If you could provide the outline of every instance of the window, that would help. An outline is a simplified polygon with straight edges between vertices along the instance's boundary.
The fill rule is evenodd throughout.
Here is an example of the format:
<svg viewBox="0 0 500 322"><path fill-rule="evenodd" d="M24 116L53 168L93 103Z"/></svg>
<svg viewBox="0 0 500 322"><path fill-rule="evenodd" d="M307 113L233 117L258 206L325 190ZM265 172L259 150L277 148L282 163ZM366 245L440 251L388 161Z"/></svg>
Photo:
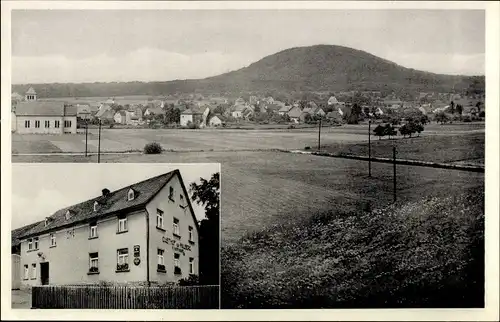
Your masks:
<svg viewBox="0 0 500 322"><path fill-rule="evenodd" d="M28 238L28 250L32 250L33 249L33 245L31 237L29 240Z"/></svg>
<svg viewBox="0 0 500 322"><path fill-rule="evenodd" d="M97 232L97 223L91 223L89 229L89 238L96 238L98 237Z"/></svg>
<svg viewBox="0 0 500 322"><path fill-rule="evenodd" d="M72 123L72 121L70 120L65 120L64 123L64 127L71 127Z"/></svg>
<svg viewBox="0 0 500 322"><path fill-rule="evenodd" d="M50 121L49 120L45 120L44 125L45 123L45 128L49 128L50 126Z"/></svg>
<svg viewBox="0 0 500 322"><path fill-rule="evenodd" d="M44 224L46 228L49 224L49 219L47 218L45 218L45 223Z"/></svg>
<svg viewBox="0 0 500 322"><path fill-rule="evenodd" d="M181 274L181 270L179 261L180 255L181 254L175 253L174 254L174 274Z"/></svg>
<svg viewBox="0 0 500 322"><path fill-rule="evenodd" d="M179 236L180 236L179 227L179 220L177 218L173 218L173 234Z"/></svg>
<svg viewBox="0 0 500 322"><path fill-rule="evenodd" d="M128 201L130 201L134 199L134 190L132 189L131 188L128 192Z"/></svg>
<svg viewBox="0 0 500 322"><path fill-rule="evenodd" d="M39 241L38 237L35 237L34 239L33 237L34 249L38 249L38 239Z"/></svg>
<svg viewBox="0 0 500 322"><path fill-rule="evenodd" d="M93 252L95 253L89 253L89 272L96 273L99 271L98 266L98 252Z"/></svg>
<svg viewBox="0 0 500 322"><path fill-rule="evenodd" d="M34 263L33 265L32 263L31 278L32 279L36 279L36 263Z"/></svg>
<svg viewBox="0 0 500 322"><path fill-rule="evenodd" d="M52 247L56 246L56 238L55 234L51 233L53 234L50 234L50 246Z"/></svg>
<svg viewBox="0 0 500 322"><path fill-rule="evenodd" d="M55 128L60 128L60 122L61 121L57 120L55 122Z"/></svg>
<svg viewBox="0 0 500 322"><path fill-rule="evenodd" d="M163 216L163 211L162 211L159 209L157 209L157 218L156 216L157 222L157 227L162 229L164 228L163 221L164 217Z"/></svg>
<svg viewBox="0 0 500 322"><path fill-rule="evenodd" d="M126 232L128 230L127 225L127 218L125 217L119 217L118 222L118 232Z"/></svg>
<svg viewBox="0 0 500 322"><path fill-rule="evenodd" d="M174 189L173 187L169 187L169 199L173 201L174 201Z"/></svg>
<svg viewBox="0 0 500 322"><path fill-rule="evenodd" d="M124 248L122 249L118 249L117 254L117 271L121 271L128 270L128 248Z"/></svg>
<svg viewBox="0 0 500 322"><path fill-rule="evenodd" d="M157 252L158 261L157 266L157 270L160 271L166 271L164 260L164 250L162 249L158 249Z"/></svg>
<svg viewBox="0 0 500 322"><path fill-rule="evenodd" d="M68 209L65 215L66 220L69 220L71 217L71 213Z"/></svg>
<svg viewBox="0 0 500 322"><path fill-rule="evenodd" d="M94 208L94 212L96 212L98 209L99 204L96 200L94 203L94 207L92 208Z"/></svg>
<svg viewBox="0 0 500 322"><path fill-rule="evenodd" d="M30 120L25 120L25 128L30 128Z"/></svg>
<svg viewBox="0 0 500 322"><path fill-rule="evenodd" d="M26 281L29 277L29 267L28 265L24 265L24 275L23 277Z"/></svg>
<svg viewBox="0 0 500 322"><path fill-rule="evenodd" d="M186 208L187 206L186 202L184 201L184 197L181 193L180 195L180 199L179 197L180 201L180 207L182 208Z"/></svg>
<svg viewBox="0 0 500 322"><path fill-rule="evenodd" d="M189 258L189 274L194 274L194 258Z"/></svg>
<svg viewBox="0 0 500 322"><path fill-rule="evenodd" d="M39 120L35 120L35 128L39 128L40 126L40 121Z"/></svg>
<svg viewBox="0 0 500 322"><path fill-rule="evenodd" d="M194 242L194 238L193 227L189 226L189 240L190 242Z"/></svg>

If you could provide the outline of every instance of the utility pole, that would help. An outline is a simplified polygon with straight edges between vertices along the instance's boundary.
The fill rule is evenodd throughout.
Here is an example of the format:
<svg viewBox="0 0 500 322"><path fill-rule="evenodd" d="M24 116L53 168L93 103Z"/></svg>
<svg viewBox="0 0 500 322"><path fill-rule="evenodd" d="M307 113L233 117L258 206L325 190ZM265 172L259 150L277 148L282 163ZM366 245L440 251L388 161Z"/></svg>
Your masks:
<svg viewBox="0 0 500 322"><path fill-rule="evenodd" d="M397 154L395 145L394 147L393 145L393 197L395 203L396 201L396 152Z"/></svg>
<svg viewBox="0 0 500 322"><path fill-rule="evenodd" d="M88 119L86 119L85 137L85 157L87 157L87 153L88 147L87 149L88 143Z"/></svg>
<svg viewBox="0 0 500 322"><path fill-rule="evenodd" d="M319 124L318 141L318 152L322 151L321 150L321 130L322 122L322 118L320 115Z"/></svg>
<svg viewBox="0 0 500 322"><path fill-rule="evenodd" d="M368 132L368 138L369 144L368 148L369 156L369 177L371 177L371 119L369 119L368 125L369 123Z"/></svg>
<svg viewBox="0 0 500 322"><path fill-rule="evenodd" d="M100 163L100 150L101 134L101 121L99 118L99 122L98 139L98 159L97 163Z"/></svg>

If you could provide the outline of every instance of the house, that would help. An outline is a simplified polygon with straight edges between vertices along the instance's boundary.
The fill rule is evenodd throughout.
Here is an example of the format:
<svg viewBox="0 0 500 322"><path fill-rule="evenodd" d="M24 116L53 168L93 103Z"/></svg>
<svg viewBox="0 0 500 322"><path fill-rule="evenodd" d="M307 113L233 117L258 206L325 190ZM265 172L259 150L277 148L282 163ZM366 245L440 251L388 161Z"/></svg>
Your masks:
<svg viewBox="0 0 500 322"><path fill-rule="evenodd" d="M92 116L92 110L90 105L88 104L78 104L76 105L77 113L77 118L81 120L90 120Z"/></svg>
<svg viewBox="0 0 500 322"><path fill-rule="evenodd" d="M223 116L219 114L215 114L217 115L212 116L209 121L209 126L212 127L217 127L221 126L226 122L226 118Z"/></svg>
<svg viewBox="0 0 500 322"><path fill-rule="evenodd" d="M339 123L342 121L342 116L339 112L338 109L337 111L333 111L329 112L326 114L326 118L331 121L333 121Z"/></svg>
<svg viewBox="0 0 500 322"><path fill-rule="evenodd" d="M148 116L159 115L165 114L165 111L160 107L149 107L145 110L144 115L144 116Z"/></svg>
<svg viewBox="0 0 500 322"><path fill-rule="evenodd" d="M127 111L123 110L122 110L115 112L113 119L114 117L114 122L120 124L129 124L131 120L131 113Z"/></svg>
<svg viewBox="0 0 500 322"><path fill-rule="evenodd" d="M24 134L53 134L76 133L77 127L77 112L75 107L69 106L65 106L64 102L58 101L37 101L35 92L31 88L26 94L26 101L17 103L15 114L15 124L12 129L17 133Z"/></svg>
<svg viewBox="0 0 500 322"><path fill-rule="evenodd" d="M339 102L335 96L331 96L328 101L327 104L330 106L334 106L339 103Z"/></svg>
<svg viewBox="0 0 500 322"><path fill-rule="evenodd" d="M293 107L288 111L287 115L289 116L290 120L296 123L297 123L300 121L300 117L302 113L302 110L298 107Z"/></svg>
<svg viewBox="0 0 500 322"><path fill-rule="evenodd" d="M209 111L210 111L208 107L204 108L206 109L195 107L191 107L181 112L180 119L180 125L182 126L186 126L189 124L187 123L199 124L203 123L203 119L204 115L207 116ZM208 113L207 111L208 108Z"/></svg>
<svg viewBox="0 0 500 322"><path fill-rule="evenodd" d="M21 242L19 238L22 234L31 229L39 223L37 222L12 230L11 233L11 289L16 290L21 289L21 247Z"/></svg>
<svg viewBox="0 0 500 322"><path fill-rule="evenodd" d="M278 112L279 115L283 115L288 114L293 107L299 107L297 106L292 106L288 105L290 106L284 106L279 109Z"/></svg>
<svg viewBox="0 0 500 322"><path fill-rule="evenodd" d="M238 106L234 106L232 112L231 111L231 116L235 118L242 118L243 116L243 112L248 108L244 105L236 105Z"/></svg>
<svg viewBox="0 0 500 322"><path fill-rule="evenodd" d="M239 105L243 105L245 104L245 100L244 99L240 97L241 98L236 99L235 103L234 104L235 106Z"/></svg>
<svg viewBox="0 0 500 322"><path fill-rule="evenodd" d="M112 192L105 188L98 196L77 204L66 207L55 212L18 237L20 244L21 282L23 287L38 285L92 284L107 281L118 283L139 283L162 284L168 282L176 282L191 275L198 275L199 243L198 224L190 199L179 170L174 171L139 182Z"/></svg>

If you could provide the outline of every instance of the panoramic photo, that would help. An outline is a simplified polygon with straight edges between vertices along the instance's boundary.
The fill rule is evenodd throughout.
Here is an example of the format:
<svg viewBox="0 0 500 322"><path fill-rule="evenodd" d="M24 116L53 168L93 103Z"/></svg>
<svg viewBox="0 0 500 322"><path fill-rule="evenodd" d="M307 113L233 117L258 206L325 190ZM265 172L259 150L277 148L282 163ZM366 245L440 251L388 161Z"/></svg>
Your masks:
<svg viewBox="0 0 500 322"><path fill-rule="evenodd" d="M32 163L69 163L77 169L77 163L109 164L128 163L220 163L224 175L220 238L220 304L222 309L391 308L481 308L485 306L484 226L485 216L485 10L134 10L13 10L11 16L12 66L11 110L12 162L20 173ZM34 286L44 284L41 265L33 274L30 267L45 255L34 252L25 262L23 245L38 235L31 229L17 237L15 229L32 222L19 222L13 229L13 239L20 242L19 280L30 297L47 306ZM99 281L107 275L57 276L51 265L44 283L55 286L87 280ZM206 217L215 208L208 186L185 200L205 200ZM54 211L97 196L91 192L49 210ZM91 297L81 302L68 302L70 307L91 307ZM47 230L40 216L39 232ZM116 176L129 176L133 171L125 170ZM154 262L157 254L154 248L149 261ZM210 184L212 172L203 177ZM34 280L22 278L37 273ZM184 178L186 188L193 181ZM14 185L23 183L13 176Z"/></svg>

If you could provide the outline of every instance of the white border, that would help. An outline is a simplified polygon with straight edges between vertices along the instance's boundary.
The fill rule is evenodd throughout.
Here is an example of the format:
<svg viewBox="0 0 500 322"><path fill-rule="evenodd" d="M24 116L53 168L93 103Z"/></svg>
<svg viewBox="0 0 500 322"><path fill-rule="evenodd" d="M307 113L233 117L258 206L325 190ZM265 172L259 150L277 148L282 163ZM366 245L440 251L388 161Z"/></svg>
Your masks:
<svg viewBox="0 0 500 322"><path fill-rule="evenodd" d="M2 319L63 320L85 319L114 320L295 320L405 320L458 320L471 321L482 320L498 320L499 286L498 257L499 208L498 204L499 152L499 95L499 30L500 6L498 2L423 2L385 2L379 1L323 2L307 1L285 2L251 2L247 1L235 2L148 2L54 1L50 2L36 1L1 1L2 61L1 75L2 85L2 108L1 112L2 150L1 184L2 200L1 204L2 224ZM488 116L486 120L486 230L485 234L487 251L486 291L486 309L384 310L254 310L188 311L136 310L124 311L102 310L10 310L10 215L10 187L11 183L10 164L11 141L10 136L10 101L10 9L183 9L187 10L202 9L385 9L486 9L486 101Z"/></svg>

